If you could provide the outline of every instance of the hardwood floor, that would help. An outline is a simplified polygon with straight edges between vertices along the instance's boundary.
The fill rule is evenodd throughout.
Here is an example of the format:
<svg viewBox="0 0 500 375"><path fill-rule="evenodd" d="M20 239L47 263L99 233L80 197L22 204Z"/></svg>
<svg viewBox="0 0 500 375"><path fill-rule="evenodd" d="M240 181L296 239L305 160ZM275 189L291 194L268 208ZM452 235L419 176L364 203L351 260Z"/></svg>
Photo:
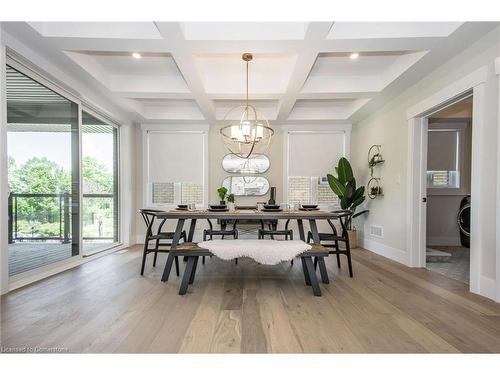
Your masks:
<svg viewBox="0 0 500 375"><path fill-rule="evenodd" d="M180 279L174 276L165 284L159 281L166 257L159 257L159 266L152 268L150 254L144 277L139 276L141 248L135 247L125 252L114 253L6 295L2 297L1 335L2 349L6 351L16 347L41 347L73 352L107 353L112 352L281 353L398 352L500 352L500 305L468 292L464 284L424 269L410 269L364 250L353 250L354 279L349 279L344 259L342 269L338 271L334 257L327 258L327 266L332 279L329 285L321 285L323 297L315 297L304 283L299 261L292 268L288 263L273 267L260 266L244 258L239 265L209 258L205 266L200 265L195 282L184 297L177 295Z"/></svg>

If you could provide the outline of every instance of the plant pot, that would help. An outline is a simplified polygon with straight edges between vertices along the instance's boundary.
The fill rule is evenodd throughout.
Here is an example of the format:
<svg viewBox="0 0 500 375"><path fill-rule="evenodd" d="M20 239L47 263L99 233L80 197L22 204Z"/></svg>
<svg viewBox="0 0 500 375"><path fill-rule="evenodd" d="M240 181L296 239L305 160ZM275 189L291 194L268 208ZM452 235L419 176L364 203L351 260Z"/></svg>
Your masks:
<svg viewBox="0 0 500 375"><path fill-rule="evenodd" d="M229 202L227 203L227 207L231 212L235 211L235 203L233 202Z"/></svg>
<svg viewBox="0 0 500 375"><path fill-rule="evenodd" d="M354 249L358 247L357 240L357 230L347 230L349 239L350 249ZM346 249L344 241L339 243L339 248L342 249Z"/></svg>
<svg viewBox="0 0 500 375"><path fill-rule="evenodd" d="M222 200L218 203L221 205L225 206L226 205L226 201Z"/></svg>

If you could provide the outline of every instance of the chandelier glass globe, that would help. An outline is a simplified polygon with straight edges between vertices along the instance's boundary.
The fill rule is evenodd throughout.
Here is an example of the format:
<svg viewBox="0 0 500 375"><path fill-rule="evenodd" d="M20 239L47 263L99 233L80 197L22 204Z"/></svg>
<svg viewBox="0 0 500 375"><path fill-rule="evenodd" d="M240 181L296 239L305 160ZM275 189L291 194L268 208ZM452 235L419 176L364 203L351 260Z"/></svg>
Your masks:
<svg viewBox="0 0 500 375"><path fill-rule="evenodd" d="M221 128L220 132L226 147L230 153L242 158L250 158L254 155L263 154L270 145L274 132L267 119L260 115L254 106L249 104L248 93L248 63L252 60L253 56L246 52L241 58L246 62L246 104L235 107L229 110L224 117L224 122L228 124Z"/></svg>

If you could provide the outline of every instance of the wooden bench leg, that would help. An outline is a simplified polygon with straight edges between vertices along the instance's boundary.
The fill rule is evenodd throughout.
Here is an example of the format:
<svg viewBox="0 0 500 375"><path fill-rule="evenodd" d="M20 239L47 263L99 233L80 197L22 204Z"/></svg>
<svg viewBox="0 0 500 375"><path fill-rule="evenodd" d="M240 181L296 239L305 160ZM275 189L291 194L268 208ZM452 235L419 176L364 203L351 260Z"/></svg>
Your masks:
<svg viewBox="0 0 500 375"><path fill-rule="evenodd" d="M303 269L304 277L306 285L311 285L310 280L309 273L306 266L305 259L306 258L301 257L302 267Z"/></svg>
<svg viewBox="0 0 500 375"><path fill-rule="evenodd" d="M325 262L324 257L316 257L316 259L318 262L319 267L322 281L322 283L327 284L329 284L329 279L327 271Z"/></svg>
<svg viewBox="0 0 500 375"><path fill-rule="evenodd" d="M181 284L179 291L179 295L185 295L187 291L189 284L189 282L192 276L193 271L196 258L197 257L190 257L192 256L188 257L186 266Z"/></svg>
<svg viewBox="0 0 500 375"><path fill-rule="evenodd" d="M313 262L311 257L305 257L302 259L304 259L308 273L312 289L313 289L313 294L316 296L321 296L321 292L319 284L314 268Z"/></svg>

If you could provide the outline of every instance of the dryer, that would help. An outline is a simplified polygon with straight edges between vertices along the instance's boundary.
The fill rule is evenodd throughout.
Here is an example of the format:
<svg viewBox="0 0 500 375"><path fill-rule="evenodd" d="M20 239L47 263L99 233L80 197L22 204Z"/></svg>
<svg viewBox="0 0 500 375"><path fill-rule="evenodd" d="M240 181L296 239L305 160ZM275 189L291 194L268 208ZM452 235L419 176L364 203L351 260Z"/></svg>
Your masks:
<svg viewBox="0 0 500 375"><path fill-rule="evenodd" d="M470 246L470 225L471 201L470 196L464 197L461 201L457 218L458 225L460 233L460 237L462 246L469 248Z"/></svg>

